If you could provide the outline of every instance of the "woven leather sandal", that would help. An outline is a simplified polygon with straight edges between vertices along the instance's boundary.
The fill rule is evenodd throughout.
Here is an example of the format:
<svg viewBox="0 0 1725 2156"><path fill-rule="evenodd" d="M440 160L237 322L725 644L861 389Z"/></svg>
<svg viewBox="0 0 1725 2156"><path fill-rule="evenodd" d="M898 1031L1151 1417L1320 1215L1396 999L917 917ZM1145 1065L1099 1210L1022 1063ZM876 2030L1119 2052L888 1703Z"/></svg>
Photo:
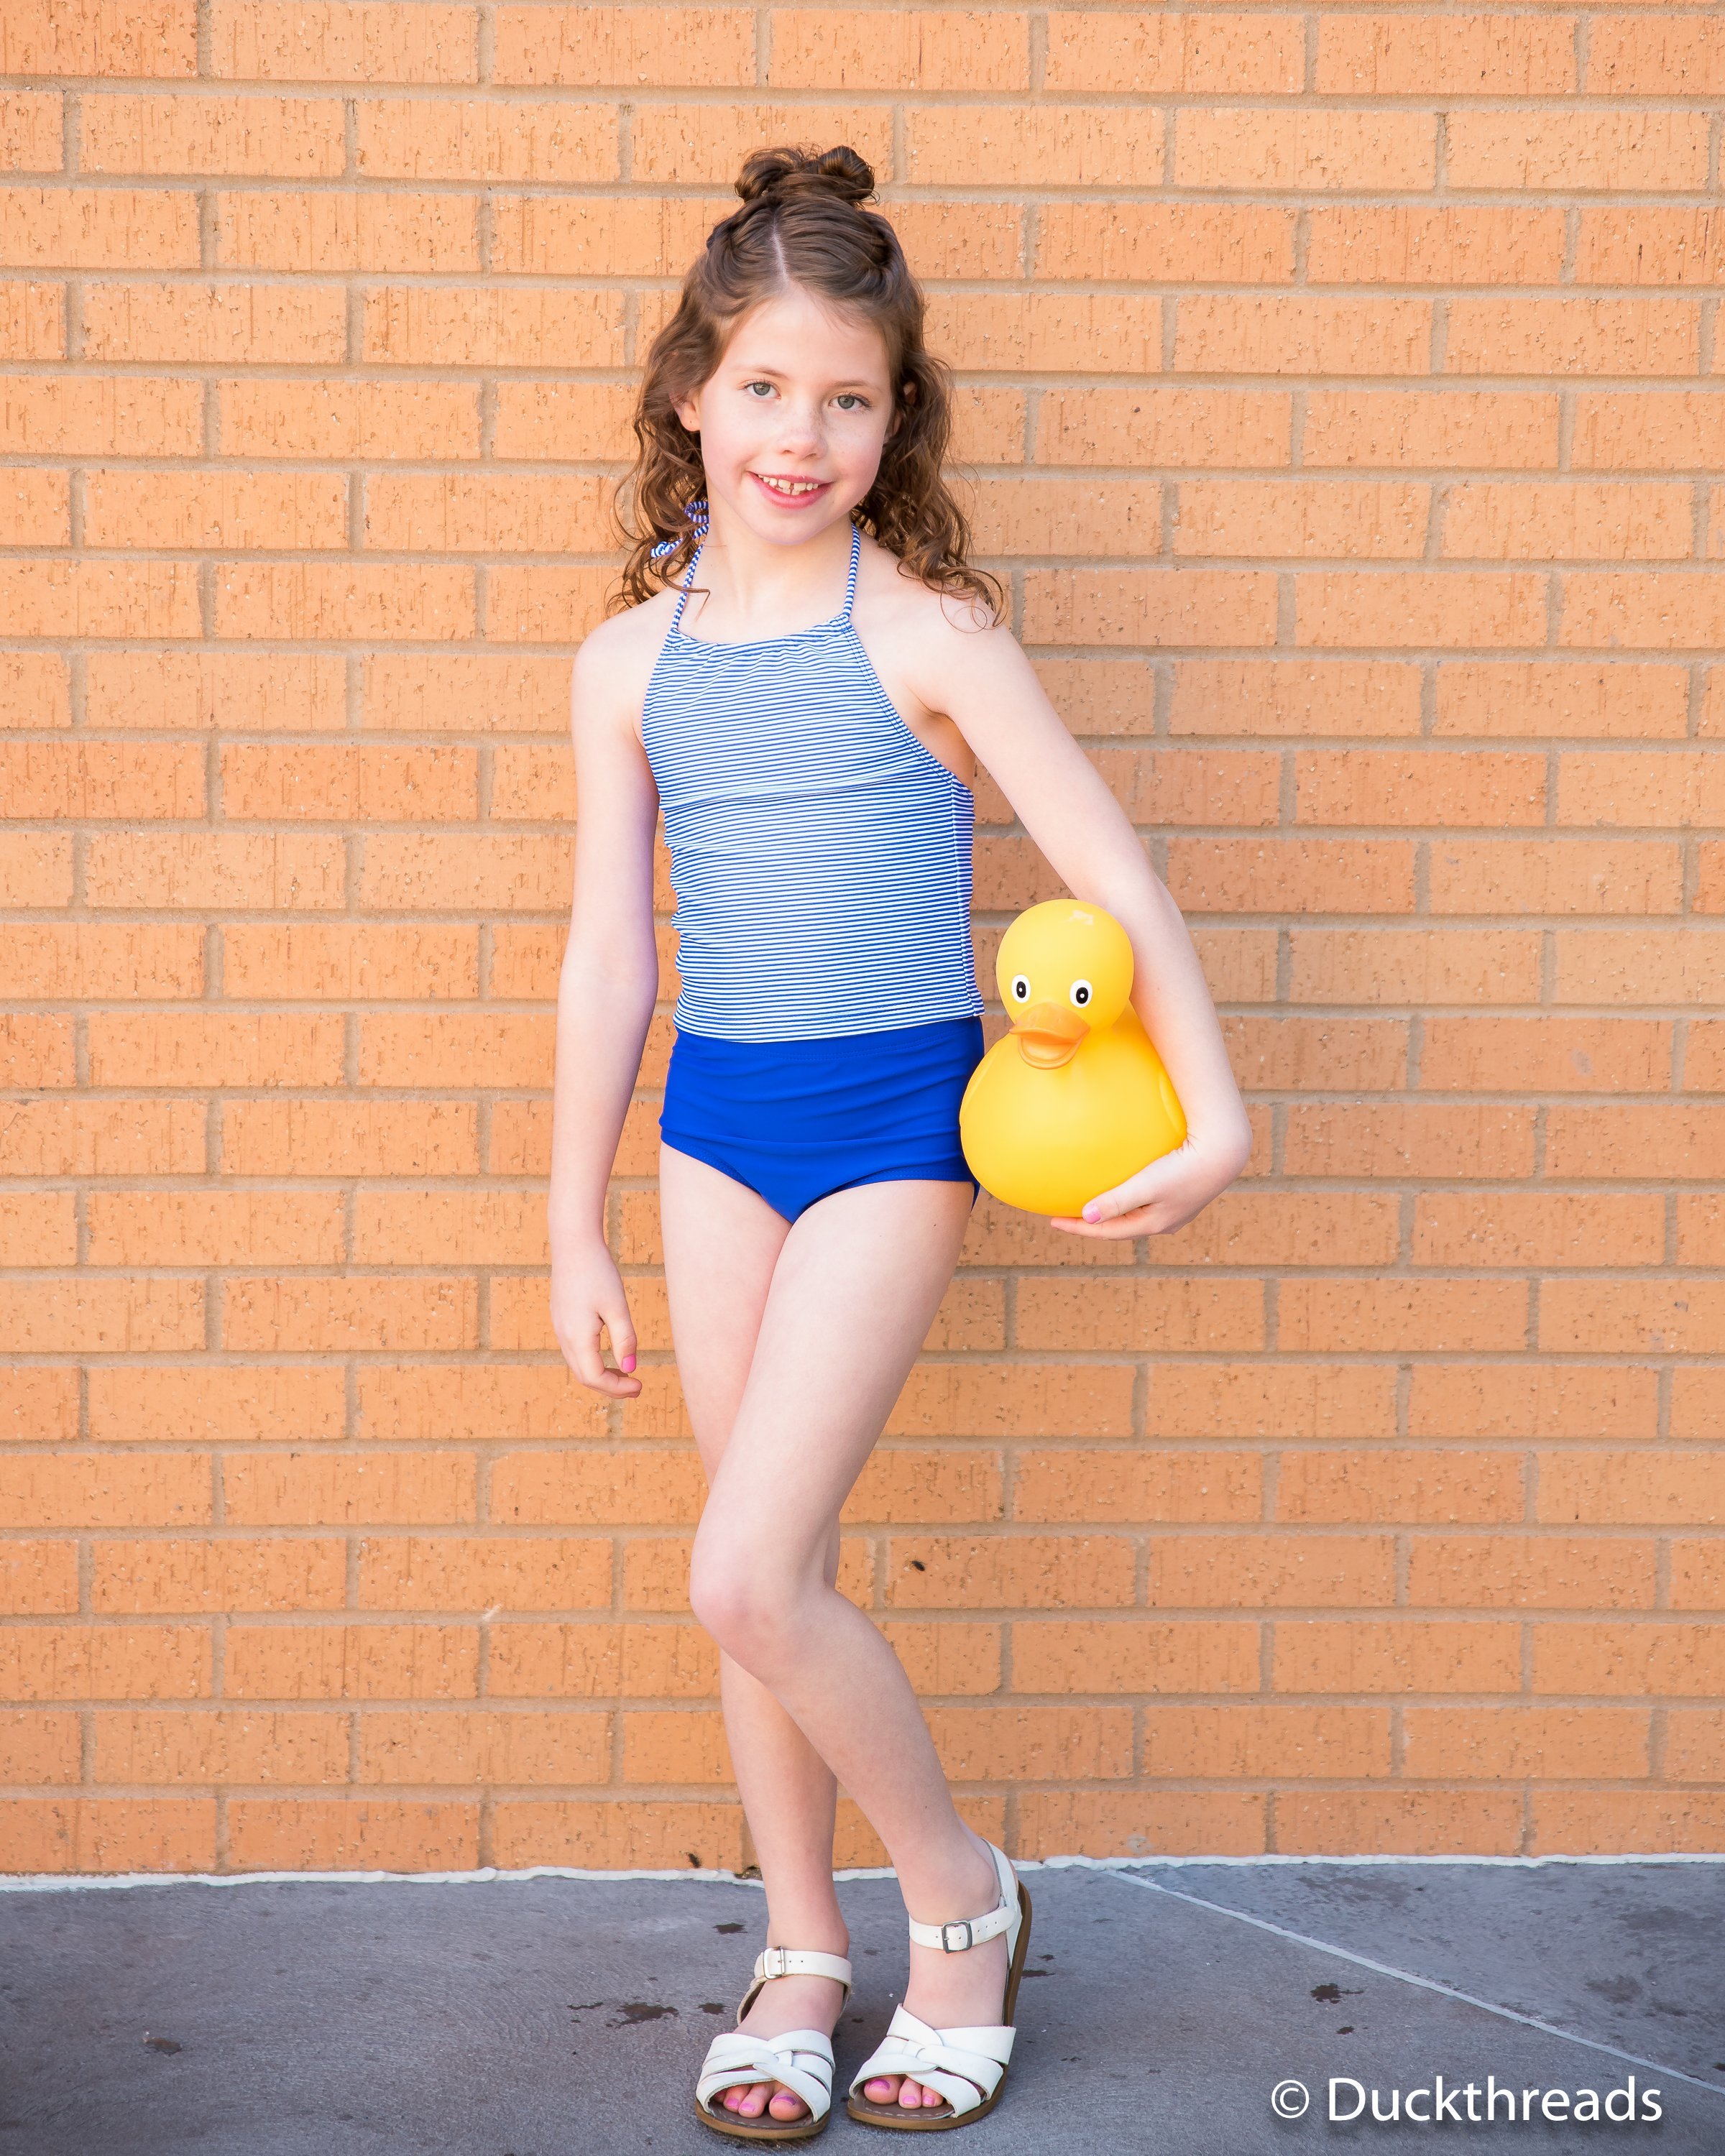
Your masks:
<svg viewBox="0 0 1725 2156"><path fill-rule="evenodd" d="M1005 1932L1009 1959L1000 2025L936 2029L899 2005L891 2018L886 2036L850 2082L846 2106L849 2117L870 2125L914 2133L947 2130L978 2121L993 2108L1004 2090L1014 2035L1014 2015L1030 1933L1030 1899L1002 1850L988 1844L1002 1891L999 1904L984 1917L936 1926L909 1921L910 1938L916 1943L958 1953ZM862 2094L867 2082L884 2076L905 2076L940 2092L943 2103L912 2109L897 2103L880 2104Z"/></svg>
<svg viewBox="0 0 1725 2156"><path fill-rule="evenodd" d="M830 2107L834 2058L830 2036L815 2029L797 2029L767 2038L738 2028L716 2036L711 2044L697 2084L694 2110L703 2123L740 2141L787 2142L811 2138L825 2129ZM832 1978L844 1985L844 1998L849 1998L853 1970L849 1958L817 1951L768 1947L756 1958L752 1980L737 2010L739 2023L766 1982L784 1975L805 1974ZM779 2082L794 2092L809 2108L801 2118L782 2121L764 2112L756 2118L744 2118L711 2102L731 2087Z"/></svg>

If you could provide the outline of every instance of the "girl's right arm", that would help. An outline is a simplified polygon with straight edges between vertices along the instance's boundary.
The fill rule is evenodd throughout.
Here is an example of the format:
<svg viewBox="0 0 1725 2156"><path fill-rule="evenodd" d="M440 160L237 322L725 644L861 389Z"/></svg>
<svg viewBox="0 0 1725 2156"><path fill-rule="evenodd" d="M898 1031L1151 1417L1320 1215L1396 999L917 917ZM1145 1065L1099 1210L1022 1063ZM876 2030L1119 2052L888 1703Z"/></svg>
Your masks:
<svg viewBox="0 0 1725 2156"><path fill-rule="evenodd" d="M548 1221L552 1325L564 1356L584 1385L614 1399L634 1397L642 1387L632 1373L637 1345L623 1284L605 1238L606 1192L657 995L658 970L652 911L654 836L658 795L634 724L644 685L638 626L626 614L605 623L583 644L574 663L571 698L578 804L572 907L557 998ZM605 1366L598 1342L603 1326L622 1369Z"/></svg>

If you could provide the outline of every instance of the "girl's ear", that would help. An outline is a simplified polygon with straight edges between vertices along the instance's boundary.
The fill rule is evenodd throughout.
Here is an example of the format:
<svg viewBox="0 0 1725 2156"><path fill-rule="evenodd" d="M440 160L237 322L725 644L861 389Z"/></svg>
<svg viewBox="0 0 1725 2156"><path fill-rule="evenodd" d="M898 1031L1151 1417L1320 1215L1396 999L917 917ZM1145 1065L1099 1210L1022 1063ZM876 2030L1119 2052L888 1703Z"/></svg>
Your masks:
<svg viewBox="0 0 1725 2156"><path fill-rule="evenodd" d="M886 431L886 438L890 439L898 432L907 416L908 408L914 404L916 399L916 385L914 380L907 380L900 386L899 399L896 405L891 421Z"/></svg>
<svg viewBox="0 0 1725 2156"><path fill-rule="evenodd" d="M672 408L686 431L697 436L699 433L699 405L697 398L672 401Z"/></svg>

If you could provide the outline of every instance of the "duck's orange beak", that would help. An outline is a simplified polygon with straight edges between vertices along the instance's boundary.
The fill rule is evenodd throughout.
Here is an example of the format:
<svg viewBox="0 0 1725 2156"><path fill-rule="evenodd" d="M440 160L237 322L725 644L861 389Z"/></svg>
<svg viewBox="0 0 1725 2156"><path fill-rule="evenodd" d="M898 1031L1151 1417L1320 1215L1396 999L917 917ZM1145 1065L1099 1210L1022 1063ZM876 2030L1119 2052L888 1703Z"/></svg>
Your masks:
<svg viewBox="0 0 1725 2156"><path fill-rule="evenodd" d="M1037 1068L1058 1068L1069 1061L1091 1028L1070 1009L1047 1000L1031 1006L1011 1027L1024 1060Z"/></svg>

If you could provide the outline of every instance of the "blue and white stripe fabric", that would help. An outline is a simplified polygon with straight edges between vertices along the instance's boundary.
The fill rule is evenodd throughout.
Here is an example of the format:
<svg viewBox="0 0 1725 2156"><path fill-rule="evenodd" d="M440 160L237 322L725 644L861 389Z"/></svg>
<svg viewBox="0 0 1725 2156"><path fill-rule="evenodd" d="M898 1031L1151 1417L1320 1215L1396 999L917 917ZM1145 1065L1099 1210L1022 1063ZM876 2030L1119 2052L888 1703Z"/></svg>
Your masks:
<svg viewBox="0 0 1725 2156"><path fill-rule="evenodd" d="M861 534L854 528L845 603L838 616L785 637L728 645L686 637L680 624L700 557L697 552L649 683L643 714L643 740L660 797L676 906L681 991L673 1014L678 1029L736 1042L810 1040L903 1028L981 1014L969 923L974 797L908 728L881 686L851 621Z"/></svg>

